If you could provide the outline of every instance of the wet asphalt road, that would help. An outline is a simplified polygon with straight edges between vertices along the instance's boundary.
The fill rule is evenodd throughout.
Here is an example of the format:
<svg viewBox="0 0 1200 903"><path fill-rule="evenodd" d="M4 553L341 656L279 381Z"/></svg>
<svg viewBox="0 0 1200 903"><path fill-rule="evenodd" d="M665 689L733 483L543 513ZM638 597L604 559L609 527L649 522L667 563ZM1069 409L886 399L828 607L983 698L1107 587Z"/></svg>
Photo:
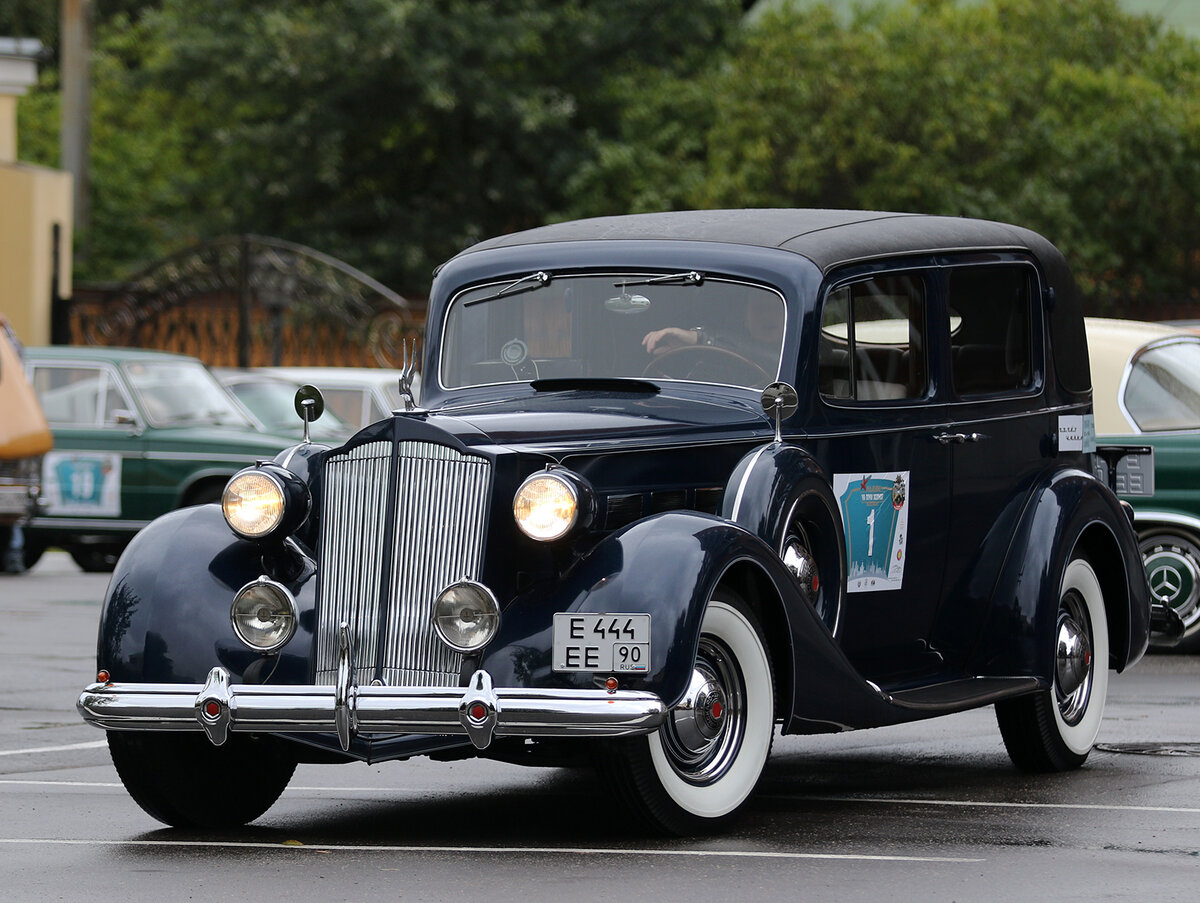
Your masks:
<svg viewBox="0 0 1200 903"><path fill-rule="evenodd" d="M638 834L587 771L532 769L480 761L445 764L418 760L374 766L302 766L279 802L254 825L238 831L209 835L165 829L140 811L119 786L100 732L81 723L73 708L79 689L93 677L95 629L106 577L83 574L63 555L51 554L30 574L0 583L0 901L364 900L643 901L723 900L954 901L1197 900L1200 892L1200 656L1153 656L1112 681L1100 747L1078 773L1028 777L1010 767L990 709L894 728L832 736L777 738L768 773L745 819L724 836L665 841ZM220 774L196 774L218 794Z"/></svg>

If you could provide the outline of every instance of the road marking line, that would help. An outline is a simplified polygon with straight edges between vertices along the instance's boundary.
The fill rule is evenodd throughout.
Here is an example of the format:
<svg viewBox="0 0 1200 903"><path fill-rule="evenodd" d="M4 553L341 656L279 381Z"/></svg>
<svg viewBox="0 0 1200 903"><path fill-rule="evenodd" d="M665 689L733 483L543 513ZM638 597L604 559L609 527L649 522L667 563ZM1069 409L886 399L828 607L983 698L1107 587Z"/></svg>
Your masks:
<svg viewBox="0 0 1200 903"><path fill-rule="evenodd" d="M784 799L802 801L918 805L954 807L977 807L1039 809L1093 810L1123 812L1158 812L1192 814L1200 814L1200 808L1070 803L1040 803L956 800L943 800L912 798L852 796L809 796L772 794L763 798Z"/></svg>
<svg viewBox="0 0 1200 903"><path fill-rule="evenodd" d="M124 788L120 782L109 782L60 781L38 780L0 779L0 785L60 786L108 788Z"/></svg>
<svg viewBox="0 0 1200 903"><path fill-rule="evenodd" d="M0 838L0 844L28 844L102 846L188 847L234 849L268 849L290 851L330 852L441 853L508 854L543 854L655 856L670 857L783 859L948 863L975 863L987 861L980 858L856 854L832 854L760 851L674 850L609 848L502 847L494 846L439 846L316 844L210 841L126 840L22 838Z"/></svg>
<svg viewBox="0 0 1200 903"><path fill-rule="evenodd" d="M23 749L5 750L0 750L0 756L5 756L64 751L99 748L103 747L107 745L106 741L101 740L84 743Z"/></svg>
<svg viewBox="0 0 1200 903"><path fill-rule="evenodd" d="M817 802L858 803L962 807L1087 810L1125 812L1200 814L1200 807L1180 807L1062 803L1038 803L991 801L951 800L887 797L845 796L808 796L777 794L762 794L757 798ZM333 795L344 793L361 793L375 795L378 799L390 794L414 793L428 794L431 788L383 787L355 787L291 785L285 791L285 795L300 792ZM101 782L13 779L0 779L0 785L65 786L77 787L122 788L120 782Z"/></svg>

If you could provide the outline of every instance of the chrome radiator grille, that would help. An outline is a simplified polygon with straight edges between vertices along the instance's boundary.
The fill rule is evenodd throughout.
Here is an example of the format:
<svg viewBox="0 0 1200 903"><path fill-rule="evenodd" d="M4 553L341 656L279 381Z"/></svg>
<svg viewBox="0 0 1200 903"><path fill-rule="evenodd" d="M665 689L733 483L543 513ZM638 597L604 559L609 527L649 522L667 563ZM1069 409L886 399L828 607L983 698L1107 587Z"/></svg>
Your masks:
<svg viewBox="0 0 1200 903"><path fill-rule="evenodd" d="M430 622L431 605L440 589L464 577L479 579L487 514L491 464L486 459L428 442L400 441L394 473L390 442L371 443L330 458L326 464L324 507L319 551L320 583L317 606L317 684L333 684L336 666L338 628L343 621L350 624L359 684L366 684L379 677L386 685L456 686L463 657L439 642ZM394 522L389 523L389 493L394 492Z"/></svg>

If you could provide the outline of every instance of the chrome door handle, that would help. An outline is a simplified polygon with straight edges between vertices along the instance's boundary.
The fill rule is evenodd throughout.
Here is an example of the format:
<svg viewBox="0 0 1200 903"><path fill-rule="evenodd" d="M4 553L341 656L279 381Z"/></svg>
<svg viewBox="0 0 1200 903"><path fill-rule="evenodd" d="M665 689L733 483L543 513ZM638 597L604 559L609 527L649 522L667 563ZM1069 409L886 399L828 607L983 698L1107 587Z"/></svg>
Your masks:
<svg viewBox="0 0 1200 903"><path fill-rule="evenodd" d="M943 445L956 444L963 444L967 442L977 442L983 439L987 438L984 434L973 432L968 434L960 433L942 433L934 435L934 439Z"/></svg>

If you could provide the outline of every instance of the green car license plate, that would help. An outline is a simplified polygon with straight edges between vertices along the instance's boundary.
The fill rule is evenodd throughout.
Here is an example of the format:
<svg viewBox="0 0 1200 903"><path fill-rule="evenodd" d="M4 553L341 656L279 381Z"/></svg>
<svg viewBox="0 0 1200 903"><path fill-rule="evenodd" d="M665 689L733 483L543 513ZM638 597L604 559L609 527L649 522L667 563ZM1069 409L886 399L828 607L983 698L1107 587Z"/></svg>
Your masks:
<svg viewBox="0 0 1200 903"><path fill-rule="evenodd" d="M553 671L648 672L650 653L651 622L649 614L603 614L555 613L553 627Z"/></svg>

